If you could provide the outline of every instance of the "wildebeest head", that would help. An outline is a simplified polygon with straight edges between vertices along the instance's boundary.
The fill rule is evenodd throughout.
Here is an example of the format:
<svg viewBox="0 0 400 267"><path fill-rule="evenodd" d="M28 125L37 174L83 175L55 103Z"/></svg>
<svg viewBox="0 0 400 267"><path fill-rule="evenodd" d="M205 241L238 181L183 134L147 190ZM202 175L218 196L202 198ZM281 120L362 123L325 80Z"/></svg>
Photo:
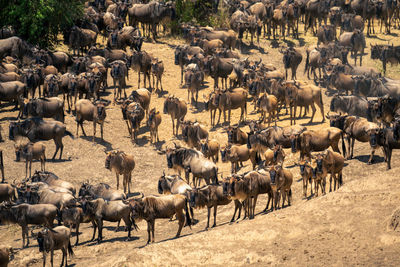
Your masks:
<svg viewBox="0 0 400 267"><path fill-rule="evenodd" d="M371 43L371 59L381 59L382 51L382 46L380 45L372 45Z"/></svg>
<svg viewBox="0 0 400 267"><path fill-rule="evenodd" d="M112 62L111 65L111 75L113 78L117 78L123 75L122 71L122 67L120 63L118 62Z"/></svg>
<svg viewBox="0 0 400 267"><path fill-rule="evenodd" d="M200 188L196 188L192 190L191 190L189 194L189 203L190 207L195 208L200 208L205 206L209 200L209 191L207 190L201 190Z"/></svg>
<svg viewBox="0 0 400 267"><path fill-rule="evenodd" d="M49 245L49 237L50 239L49 232L50 230L47 228L45 228L39 232L37 237L37 241L39 246L39 252L43 252L46 251Z"/></svg>
<svg viewBox="0 0 400 267"><path fill-rule="evenodd" d="M15 223L17 220L17 210L12 209L12 204L9 202L5 202L0 203L0 223L2 224L11 223Z"/></svg>
<svg viewBox="0 0 400 267"><path fill-rule="evenodd" d="M377 99L372 99L374 100L368 100L367 118L370 121L374 121L376 119L376 115L378 111L379 107L379 104Z"/></svg>
<svg viewBox="0 0 400 267"><path fill-rule="evenodd" d="M159 178L158 185L158 190L159 194L164 194L171 193L171 180L170 182L169 177L166 177L165 172L166 171L163 171L163 175Z"/></svg>
<svg viewBox="0 0 400 267"><path fill-rule="evenodd" d="M117 29L113 30L110 34L111 44L112 47L116 47L118 43L118 41L119 31Z"/></svg>
<svg viewBox="0 0 400 267"><path fill-rule="evenodd" d="M79 190L79 197L83 197L89 194L89 190L91 186L90 185L90 184L85 182L83 183L82 184Z"/></svg>
<svg viewBox="0 0 400 267"><path fill-rule="evenodd" d="M141 197L130 201L131 211L131 217L132 221L139 220L137 219L142 219L145 211L145 205Z"/></svg>
<svg viewBox="0 0 400 267"><path fill-rule="evenodd" d="M299 139L299 135L297 134L293 134L289 137L291 145L291 149L292 153L296 153L298 148Z"/></svg>
<svg viewBox="0 0 400 267"><path fill-rule="evenodd" d="M399 119L398 117L394 119L393 126L393 135L394 139L398 141L400 138L400 117Z"/></svg>
<svg viewBox="0 0 400 267"><path fill-rule="evenodd" d="M375 128L367 131L370 137L370 146L373 148L377 147L379 144L379 142L383 133L383 130L381 129Z"/></svg>
<svg viewBox="0 0 400 267"><path fill-rule="evenodd" d="M229 143L233 143L234 142L236 138L235 139L234 134L236 134L237 130L238 129L231 126L230 126L226 128L226 130L228 137L228 141Z"/></svg>
<svg viewBox="0 0 400 267"><path fill-rule="evenodd" d="M228 144L225 148L221 148L221 156L222 162L226 162L228 161L227 156L228 158L231 152L231 148L232 148L231 144Z"/></svg>
<svg viewBox="0 0 400 267"><path fill-rule="evenodd" d="M105 168L110 170L111 166L111 160L118 155L118 151L116 150L112 150L114 151L109 151L106 155L105 164Z"/></svg>
<svg viewBox="0 0 400 267"><path fill-rule="evenodd" d="M201 152L206 155L208 154L209 150L208 141L208 137L206 140L202 140L200 141L201 143Z"/></svg>
<svg viewBox="0 0 400 267"><path fill-rule="evenodd" d="M326 114L326 118L330 121L330 126L332 127L336 127L343 130L344 128L344 122L347 117L347 114L343 114L343 116L340 112L339 114L334 112L333 113L329 112Z"/></svg>
<svg viewBox="0 0 400 267"><path fill-rule="evenodd" d="M323 171L323 163L325 156L325 154L323 153L317 153L319 154L315 155L316 168L314 169L316 169L316 173L317 173L321 174Z"/></svg>
<svg viewBox="0 0 400 267"><path fill-rule="evenodd" d="M276 161L278 157L278 155L283 153L282 148L282 146L280 145L275 145L273 152L273 160Z"/></svg>
<svg viewBox="0 0 400 267"><path fill-rule="evenodd" d="M271 166L269 169L270 178L272 186L273 185L275 185L277 181L276 181L278 177L277 166Z"/></svg>
<svg viewBox="0 0 400 267"><path fill-rule="evenodd" d="M49 92L49 96L52 97L57 95L58 93L58 88L59 90L58 84L59 80L58 76L54 75L53 74L47 82L47 84Z"/></svg>
<svg viewBox="0 0 400 267"><path fill-rule="evenodd" d="M175 58L175 65L179 65L181 60L183 57L182 52L183 54L183 47L181 46L177 46L175 50L175 54L174 52Z"/></svg>
<svg viewBox="0 0 400 267"><path fill-rule="evenodd" d="M300 174L303 175L305 174L306 168L310 166L308 161L306 160L302 160L298 163L300 170Z"/></svg>
<svg viewBox="0 0 400 267"><path fill-rule="evenodd" d="M173 168L176 157L176 153L175 149L168 149L166 153L167 164L168 168Z"/></svg>

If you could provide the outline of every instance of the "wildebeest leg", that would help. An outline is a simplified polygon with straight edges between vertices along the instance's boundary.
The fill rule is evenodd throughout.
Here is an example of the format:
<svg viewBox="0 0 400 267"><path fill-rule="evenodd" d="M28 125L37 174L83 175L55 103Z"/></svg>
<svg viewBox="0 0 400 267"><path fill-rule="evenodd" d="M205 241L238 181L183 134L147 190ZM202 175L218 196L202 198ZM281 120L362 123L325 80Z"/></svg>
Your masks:
<svg viewBox="0 0 400 267"><path fill-rule="evenodd" d="M51 266L53 267L53 261L54 253L54 249L52 248L50 252L50 258Z"/></svg>
<svg viewBox="0 0 400 267"><path fill-rule="evenodd" d="M64 264L64 261L68 260L65 258L67 258L66 254L66 250L65 247L63 247L61 248L62 252L62 259L61 264L60 266L62 267ZM64 265L66 266L68 265L66 264Z"/></svg>
<svg viewBox="0 0 400 267"><path fill-rule="evenodd" d="M23 225L24 226L21 226L22 230L22 234L23 246L21 247L28 247L29 243L28 228L28 226L27 225ZM26 245L25 244L25 236L27 240Z"/></svg>
<svg viewBox="0 0 400 267"><path fill-rule="evenodd" d="M211 207L207 207L207 224L205 228L206 230L209 228L209 224L211 209Z"/></svg>
<svg viewBox="0 0 400 267"><path fill-rule="evenodd" d="M95 120L93 122L93 136L92 141L95 142L96 130L96 124L97 124Z"/></svg>
<svg viewBox="0 0 400 267"><path fill-rule="evenodd" d="M147 225L148 239L147 243L148 245L151 241L151 231L152 225L150 221L147 221Z"/></svg>
<svg viewBox="0 0 400 267"><path fill-rule="evenodd" d="M217 208L217 204L215 204L214 207L214 222L212 227L215 227L216 226L216 222Z"/></svg>
<svg viewBox="0 0 400 267"><path fill-rule="evenodd" d="M286 198L286 191L285 190L281 190L282 204L282 208L284 208L284 206Z"/></svg>
<svg viewBox="0 0 400 267"><path fill-rule="evenodd" d="M258 197L258 195L256 195L253 199L252 207L251 214L252 212L251 217L251 219L253 219L255 215L255 209Z"/></svg>
<svg viewBox="0 0 400 267"><path fill-rule="evenodd" d="M173 135L178 135L176 134L178 133L175 134L175 124L173 116L171 116L172 123Z"/></svg>
<svg viewBox="0 0 400 267"><path fill-rule="evenodd" d="M333 173L331 173L330 175L330 179L329 182L330 180L330 185L329 192L332 192L331 184L332 186ZM334 186L335 186L335 185L334 184Z"/></svg>
<svg viewBox="0 0 400 267"><path fill-rule="evenodd" d="M85 137L87 136L84 130L83 126L83 122L82 121L78 124L80 124L82 131Z"/></svg>
<svg viewBox="0 0 400 267"><path fill-rule="evenodd" d="M119 188L119 174L116 172L117 188L118 191Z"/></svg>
<svg viewBox="0 0 400 267"><path fill-rule="evenodd" d="M312 123L316 110L316 109L314 102L311 106L312 110L312 115L310 120L309 123ZM306 106L304 109L306 110ZM322 115L323 117L323 114Z"/></svg>
<svg viewBox="0 0 400 267"><path fill-rule="evenodd" d="M179 210L176 212L176 216L179 221L179 226L178 231L176 235L176 237L179 237L181 233L181 231L184 225L185 221L185 216L183 214L182 210Z"/></svg>
<svg viewBox="0 0 400 267"><path fill-rule="evenodd" d="M307 198L307 193L308 181L307 177L303 177L303 193L305 198Z"/></svg>
<svg viewBox="0 0 400 267"><path fill-rule="evenodd" d="M138 88L140 88L140 69L138 72Z"/></svg>
<svg viewBox="0 0 400 267"><path fill-rule="evenodd" d="M92 224L93 230L93 234L91 240L89 241L93 241L95 238L96 231L97 227L96 223L93 219Z"/></svg>
<svg viewBox="0 0 400 267"><path fill-rule="evenodd" d="M102 219L98 219L96 220L98 231L98 237L97 242L100 243L103 238L102 233L103 223Z"/></svg>
<svg viewBox="0 0 400 267"><path fill-rule="evenodd" d="M389 148L386 148L387 165L387 170L391 169L391 163L392 149L388 147Z"/></svg>

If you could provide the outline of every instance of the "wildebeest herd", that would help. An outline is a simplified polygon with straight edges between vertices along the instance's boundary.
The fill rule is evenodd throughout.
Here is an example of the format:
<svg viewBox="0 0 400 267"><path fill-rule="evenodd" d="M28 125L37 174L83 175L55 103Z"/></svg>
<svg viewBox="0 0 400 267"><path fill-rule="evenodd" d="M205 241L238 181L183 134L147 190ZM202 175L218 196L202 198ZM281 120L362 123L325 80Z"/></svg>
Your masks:
<svg viewBox="0 0 400 267"><path fill-rule="evenodd" d="M25 177L6 184L3 153L0 149L0 168L2 179L0 186L0 223L18 224L22 229L22 246L29 246L29 225L45 226L35 235L45 264L47 252L51 252L51 265L54 250L63 250L62 264L67 265L67 254L72 255L71 232L75 227L75 246L79 245L80 223L91 223L93 227L92 241L102 242L104 221L117 222L124 221L129 238L139 219L147 222L148 243L154 242L155 219L176 217L179 227L175 236L179 237L184 226L195 223L193 208L208 208L207 229L212 208L216 227L217 207L234 202L235 206L231 222L239 219L243 208L244 218L254 219L258 195L266 194L268 199L264 213L291 205L293 179L296 174L302 178L304 199L326 193L327 177L329 173L329 191L338 189L345 181L343 171L346 160L352 160L355 140L370 144L371 152L368 164L373 164L375 150L382 148L388 170L391 166L392 149L400 149L400 81L388 78L373 67L362 66L365 51L370 49L370 57L381 61L385 75L387 63L398 64L400 60L400 46L378 45L366 46L366 37L375 32L374 21L378 20L383 31L390 33L392 28L400 26L400 2L385 0L332 1L328 0L241 1L231 0L213 4L229 13L229 30L180 23L180 31L187 44L175 46L174 62L180 69L180 85L187 90L187 100L172 95L162 96L169 91L162 84L165 69L163 61L142 50L143 42L151 38L156 41L160 28L176 18L175 2L97 1L85 3L85 16L63 32L63 39L73 53L51 51L30 45L19 37L12 27L4 26L0 32L0 101L14 104L19 113L17 119L9 122L9 139L15 141L16 160L25 159ZM41 141L54 140L56 150L52 159L63 156L63 136L75 137L64 122L66 110L76 121L76 137L80 129L85 136L84 121L93 122L93 143L99 123L101 140L113 138L103 135L108 108L119 105L133 145L138 145L140 130L147 125L152 143L158 145L162 114L171 116L174 139L181 139L186 145L171 142L158 152L165 155L168 168L175 170L175 175L162 174L157 185L159 196L151 195L138 197L131 194L132 172L137 164L133 155L120 150L107 151L104 166L116 176L116 189L105 183L82 182L78 191L75 185L46 170L46 144ZM284 69L242 56L246 46L246 36L250 34L250 46L257 38L257 48L262 50L259 40L263 38L284 39L290 35L295 39L309 30L318 38L317 44L308 46L305 54L293 46L279 46ZM189 111L202 112L201 105L210 113L210 124L213 129L224 127L226 143L219 142L202 122L184 120ZM295 123L298 119L310 115L309 124L315 123L314 116L321 113L322 123L328 118L330 126L311 129ZM126 90L129 84L129 69L138 73L138 88L127 95ZM300 158L294 162L299 171L295 173L288 166L288 151L283 149L290 149L292 153L300 152ZM213 92L204 96L204 104L198 94L206 85L207 76L213 79ZM223 176L217 167L220 157L222 162L231 164L231 174ZM6 266L13 249L0 250L0 266ZM308 80L299 80L296 74L303 61ZM253 112L260 115L258 120L248 120L248 105L254 105ZM331 97L329 113L324 112L323 93ZM163 106L152 106L152 97L165 97ZM231 125L232 112L241 109L238 124ZM41 160L41 170L32 172L32 160ZM246 161L251 161L252 171L239 172ZM288 113L291 126L277 126ZM104 99L109 90L113 89L112 100ZM347 61L350 53L355 63ZM119 175L123 176L120 190ZM106 47L98 43L105 40ZM53 228L55 219L59 226Z"/></svg>

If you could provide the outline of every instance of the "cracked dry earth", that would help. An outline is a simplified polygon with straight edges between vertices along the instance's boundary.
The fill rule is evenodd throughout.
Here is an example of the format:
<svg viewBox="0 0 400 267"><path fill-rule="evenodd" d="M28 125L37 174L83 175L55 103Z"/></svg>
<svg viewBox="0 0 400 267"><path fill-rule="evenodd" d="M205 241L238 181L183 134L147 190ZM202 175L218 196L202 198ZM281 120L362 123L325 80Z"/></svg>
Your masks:
<svg viewBox="0 0 400 267"><path fill-rule="evenodd" d="M334 266L373 265L400 266L400 234L397 227L399 223L400 185L398 178L400 152L394 151L391 170L387 172L381 150L375 157L375 164L368 166L369 144L356 143L354 159L346 162L344 173L344 184L338 191L307 200L303 198L302 187L298 167L293 166L299 156L288 151L285 166L294 173L292 206L271 213L261 214L266 204L266 196L259 196L255 219L229 223L234 208L232 204L218 208L217 227L205 231L206 210L197 210L195 215L199 222L190 229L185 227L180 238L174 239L178 226L177 221L156 220L155 243L146 246L147 234L145 221L138 223L140 230L133 232L133 239L126 241L127 234L121 226L119 231L115 232L116 223L105 223L104 240L101 244L89 242L92 232L91 226L85 224L81 226L81 244L74 248L75 257L68 262L76 266L158 266L187 265L271 265ZM62 161L48 162L45 167L63 179L73 182L78 189L81 182L88 180L93 183L104 182L116 187L115 176L104 168L105 150L120 149L135 155L136 167L133 173L133 192L142 192L146 195L157 193L157 181L162 172L173 173L167 167L166 160L149 141L150 135L143 122L137 146L131 143L119 106L115 105L108 109L103 143L98 137L94 145L91 141L92 123L84 123L88 137L79 136L73 140L67 136L63 140L65 147ZM183 43L180 39L162 37L159 43L145 43L142 49L163 60L165 65L164 88L168 93L187 99L186 90L179 87L179 67L175 66L173 54L175 45ZM42 256L38 251L37 242L33 238L29 248L21 249L21 229L14 225L0 225L0 245L11 245L17 252L10 266L42 266ZM244 56L254 59L262 58L263 62L275 64L279 70L283 68L278 48L271 48L271 41L262 39L260 50L255 47L246 47ZM0 145L5 154L5 170L8 181L24 178L24 163L14 161L13 142L7 140ZM201 102L198 109L190 107L186 118L199 121L210 129L210 136L225 144L228 140L221 126L211 130L209 116ZM162 148L173 139L170 118L163 114L160 129L160 142L156 148ZM7 136L8 120L17 117L10 105L0 110L0 119L3 130L3 136ZM368 48L366 52L370 52L369 43L396 42L397 30L394 35L381 35L367 40ZM315 43L316 39L308 35L293 43L303 51L304 57L307 45ZM321 124L321 113L317 110L314 124L306 126L315 129L328 126L327 122ZM152 94L151 106L161 110L164 97ZM128 93L137 88L137 73L130 72ZM66 119L67 129L75 134L76 126L73 115L67 114ZM380 68L380 62L372 61L368 53L363 60L365 65ZM389 67L388 77L400 78L399 67ZM208 77L206 87L200 93L200 99L212 89L212 80ZM218 162L219 169L227 176L231 164ZM47 141L47 158L54 154L55 147L52 141ZM288 117L282 113L278 125L289 125ZM258 118L259 114L252 113L253 106L248 103L249 119ZM297 75L300 79L307 80L303 74L304 58ZM329 109L330 98L324 94L325 114ZM61 254L59 250L55 255L55 264L61 262ZM239 118L239 111L234 111L232 122L236 123ZM239 172L249 171L251 167L248 162ZM298 122L305 125L310 118L303 118ZM39 168L39 163L34 163L32 168ZM104 98L112 99L112 93ZM249 127L242 126L247 131Z"/></svg>

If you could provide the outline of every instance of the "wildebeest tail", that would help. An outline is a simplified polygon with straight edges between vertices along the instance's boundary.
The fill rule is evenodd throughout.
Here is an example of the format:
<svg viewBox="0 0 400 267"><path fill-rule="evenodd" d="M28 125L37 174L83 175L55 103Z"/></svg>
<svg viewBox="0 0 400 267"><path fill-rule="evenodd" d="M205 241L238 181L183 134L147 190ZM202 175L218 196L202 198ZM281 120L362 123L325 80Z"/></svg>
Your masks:
<svg viewBox="0 0 400 267"><path fill-rule="evenodd" d="M292 198L292 190L290 189L288 194L290 198L291 196Z"/></svg>
<svg viewBox="0 0 400 267"><path fill-rule="evenodd" d="M67 135L71 137L73 140L74 138L74 137L72 133L70 131L66 130L64 134L64 136L68 136Z"/></svg>
<svg viewBox="0 0 400 267"><path fill-rule="evenodd" d="M68 246L68 252L69 256L74 256L74 252L73 252L70 240L69 239Z"/></svg>
<svg viewBox="0 0 400 267"><path fill-rule="evenodd" d="M346 148L344 140L344 135L343 131L341 132L342 146L343 156L346 157Z"/></svg>
<svg viewBox="0 0 400 267"><path fill-rule="evenodd" d="M191 229L192 222L189 212L188 205L188 201L186 196L185 201L185 207L184 205L186 220L187 224L190 228Z"/></svg>

